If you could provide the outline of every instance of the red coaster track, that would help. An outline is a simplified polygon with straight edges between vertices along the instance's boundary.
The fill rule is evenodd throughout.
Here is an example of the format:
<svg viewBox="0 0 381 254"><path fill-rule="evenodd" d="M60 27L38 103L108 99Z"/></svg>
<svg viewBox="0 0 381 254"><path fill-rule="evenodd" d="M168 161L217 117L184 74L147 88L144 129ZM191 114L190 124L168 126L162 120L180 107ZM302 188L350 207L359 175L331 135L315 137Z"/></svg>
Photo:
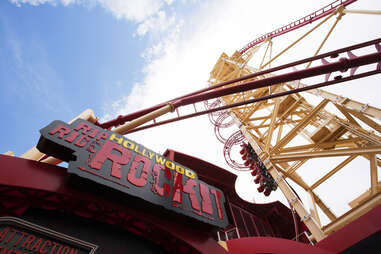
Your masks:
<svg viewBox="0 0 381 254"><path fill-rule="evenodd" d="M242 48L238 51L242 54L251 48L255 46L269 38L274 38L309 24L326 16L330 14L336 10L340 6L346 6L358 0L336 0L330 4L306 16L288 24L284 26L274 30L259 37L247 44Z"/></svg>

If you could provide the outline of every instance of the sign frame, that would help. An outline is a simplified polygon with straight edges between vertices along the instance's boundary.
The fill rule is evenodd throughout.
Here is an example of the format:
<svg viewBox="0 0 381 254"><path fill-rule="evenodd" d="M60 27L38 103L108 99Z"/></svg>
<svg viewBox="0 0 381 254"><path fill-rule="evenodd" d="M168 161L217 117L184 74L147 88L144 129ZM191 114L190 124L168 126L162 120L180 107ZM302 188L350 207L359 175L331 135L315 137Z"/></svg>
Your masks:
<svg viewBox="0 0 381 254"><path fill-rule="evenodd" d="M20 229L20 228L28 233L30 235L34 234L38 235L42 240L42 236L49 239L53 239L57 241L79 249L87 254L95 254L99 246L89 242L67 235L45 227L41 226L19 218L15 217L8 216L4 216L0 218L0 227L3 228L3 225ZM8 231L7 231L0 242L1 245L7 239L3 239L8 235ZM22 246L22 238L19 244ZM45 239L43 241L51 241ZM41 253L42 246L39 252ZM4 234L3 230L1 234ZM15 232L12 237L16 234ZM16 246L11 246L14 248Z"/></svg>
<svg viewBox="0 0 381 254"><path fill-rule="evenodd" d="M37 145L37 149L44 153L60 159L69 162L68 172L77 178L103 185L136 198L144 200L150 203L192 218L210 225L225 228L228 224L228 219L225 207L225 196L221 190L200 180L194 171L129 139L110 130L106 130L83 119L78 119L70 124L56 120L40 130L41 136Z"/></svg>

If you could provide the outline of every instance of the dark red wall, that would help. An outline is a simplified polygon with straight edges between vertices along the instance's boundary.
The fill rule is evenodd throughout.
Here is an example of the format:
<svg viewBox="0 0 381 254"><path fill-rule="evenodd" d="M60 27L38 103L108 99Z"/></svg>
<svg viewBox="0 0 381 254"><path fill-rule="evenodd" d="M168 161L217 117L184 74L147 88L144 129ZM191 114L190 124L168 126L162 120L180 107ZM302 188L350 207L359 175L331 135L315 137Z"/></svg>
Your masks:
<svg viewBox="0 0 381 254"><path fill-rule="evenodd" d="M155 210L134 208L133 203L127 204L122 200L118 201L106 199L99 192L95 194L91 188L85 191L74 188L66 183L67 174L65 168L9 156L0 155L0 216L12 216L19 217L27 214L30 208L36 208L49 211L56 214L57 221L67 214L84 218L95 223L105 223L148 240L170 253L227 253L218 244L210 233L193 226L186 219L176 218L161 214Z"/></svg>

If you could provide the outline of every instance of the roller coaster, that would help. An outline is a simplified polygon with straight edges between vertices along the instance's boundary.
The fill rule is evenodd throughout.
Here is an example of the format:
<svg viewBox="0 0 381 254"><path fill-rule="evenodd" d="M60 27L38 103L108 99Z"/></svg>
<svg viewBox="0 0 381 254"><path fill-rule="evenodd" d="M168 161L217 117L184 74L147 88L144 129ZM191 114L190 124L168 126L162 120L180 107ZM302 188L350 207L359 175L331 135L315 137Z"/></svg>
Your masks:
<svg viewBox="0 0 381 254"><path fill-rule="evenodd" d="M211 72L208 87L139 111L117 117L101 124L90 110L79 116L101 127L123 135L190 118L207 114L213 126L217 138L224 146L222 153L227 163L235 171L250 171L259 187L250 191L261 191L267 196L276 189L280 189L290 204L310 231L312 240L318 242L356 219L381 203L381 187L378 174L381 161L378 156L381 152L381 109L323 90L322 88L379 74L381 73L381 38L379 38L327 52L321 53L323 47L339 22L343 22L353 14L380 15L381 11L351 10L346 8L356 0L338 0L308 15L254 39L230 56L224 53L220 56ZM319 187L329 182L333 175L349 166L360 158L362 163L361 174L369 174L369 184L366 191L349 202L350 208L345 214L336 214L317 193ZM310 57L273 67L278 59L320 27L332 20L333 22ZM336 165L329 169L323 168L319 177L308 183L298 172L311 165L312 159L316 165L323 158L339 158ZM312 27L277 53L273 55L273 43L285 34ZM61 161L41 153L33 148L20 157L56 164ZM312 201L312 209L307 209L288 181L293 182L308 194ZM225 137L221 130L235 125L238 129L229 137ZM181 115L179 109L183 107L193 107L194 113ZM164 120L158 117L171 112L176 112L174 117ZM204 104L205 109L200 111L194 106L198 103ZM316 104L309 101L311 94L320 101ZM255 58L259 65L255 67L249 64ZM328 223L322 223L321 216L328 217ZM345 190L332 190L336 196Z"/></svg>

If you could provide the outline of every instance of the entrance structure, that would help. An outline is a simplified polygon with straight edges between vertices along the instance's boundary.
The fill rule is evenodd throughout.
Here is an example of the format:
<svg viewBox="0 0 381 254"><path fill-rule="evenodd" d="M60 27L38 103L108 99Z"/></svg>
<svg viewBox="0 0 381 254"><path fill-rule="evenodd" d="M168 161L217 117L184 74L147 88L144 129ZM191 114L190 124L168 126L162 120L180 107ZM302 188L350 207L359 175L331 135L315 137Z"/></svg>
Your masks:
<svg viewBox="0 0 381 254"><path fill-rule="evenodd" d="M277 188L281 190L305 226L310 243L317 243L317 247L278 238L290 238L291 212L280 203L265 205L243 204L234 191L232 174L225 171L214 178L220 168L175 151L167 150L165 157L189 167L201 166L205 172L198 172L203 181L214 183L227 194L229 226L218 233L216 240L204 230L190 227L184 229L182 220L167 219L166 214L155 214L140 207L132 207L98 195L67 185L65 172L60 167L43 164L59 164L60 160L41 153L34 147L18 158L0 156L2 171L0 178L2 192L0 196L2 215L7 214L40 223L50 224L37 218L49 218L55 220L54 214L49 216L39 209L61 212L68 211L75 215L99 222L116 225L136 235L140 235L156 244L151 248L159 251L191 253L209 252L218 253L243 253L249 250L253 253L275 252L286 249L296 252L323 253L342 253L365 239L376 244L381 227L379 216L381 197L378 172L381 162L378 156L381 152L381 110L363 103L325 91L322 87L354 80L381 73L381 38L321 54L321 50L343 16L350 13L381 14L377 11L362 11L345 9L356 0L338 0L311 14L254 40L232 55L222 54L211 71L209 87L150 108L119 117L106 123L99 123L91 111L87 111L78 117L101 127L122 135L152 127L208 113L215 127L217 138L224 143L224 155L228 164L234 169L251 171L260 185L258 191L268 195ZM354 164L358 174L367 174L369 178L366 191L352 198L349 210L343 214L336 213L319 193L319 188L341 174L345 177L357 177L344 173ZM334 20L312 56L305 59L271 68L279 58L329 20ZM274 56L271 50L277 37L312 23L313 27ZM178 108L202 102L208 109L181 116ZM312 201L311 211L301 201L297 192L292 188L291 181L307 193ZM221 135L222 128L231 126L236 123L239 128L229 139ZM350 192L351 186L338 186L334 184L329 195L339 195L343 192ZM157 117L176 110L177 117L161 121ZM312 169L312 163L316 175L306 178L304 172ZM235 159L239 154L239 144L242 148L243 162ZM295 215L294 219L296 232L302 228ZM140 246L145 246L143 239L130 240ZM80 134L74 134L64 140L71 142ZM19 176L35 172L29 180ZM325 158L335 158L334 163L327 164ZM249 62L256 59L259 66L253 67ZM61 224L56 230L64 230L66 225ZM357 235L349 241L346 235ZM373 230L364 230L371 224ZM217 239L226 250L217 245ZM74 227L65 230L70 234ZM94 237L90 236L86 240L91 242ZM241 236L258 236L237 239ZM33 240L27 245L32 249ZM159 250L156 245L162 246L163 250ZM31 163L26 159L38 161ZM268 236L277 237L271 240Z"/></svg>

